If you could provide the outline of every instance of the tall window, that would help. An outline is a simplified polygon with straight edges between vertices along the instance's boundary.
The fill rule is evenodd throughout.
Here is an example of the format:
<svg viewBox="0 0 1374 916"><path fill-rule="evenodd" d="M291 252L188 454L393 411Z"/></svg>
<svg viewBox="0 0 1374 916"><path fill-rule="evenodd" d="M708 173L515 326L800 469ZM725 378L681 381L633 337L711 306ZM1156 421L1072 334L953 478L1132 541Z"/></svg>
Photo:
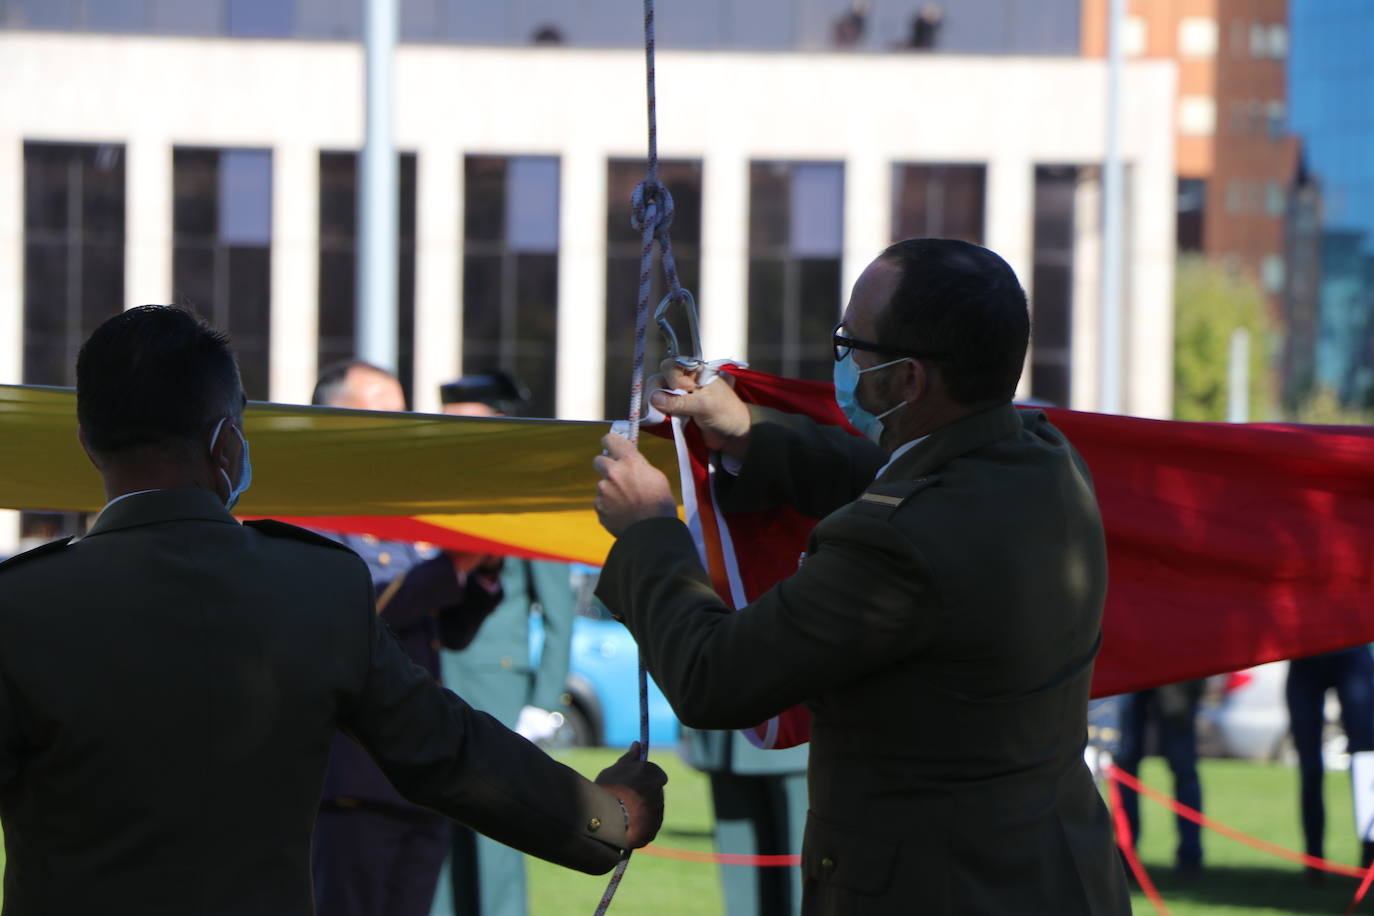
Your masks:
<svg viewBox="0 0 1374 916"><path fill-rule="evenodd" d="M230 333L248 397L265 400L269 394L271 244L271 154L268 150L175 148L173 155L174 247L173 280L177 302L191 306L215 326Z"/></svg>
<svg viewBox="0 0 1374 916"><path fill-rule="evenodd" d="M1073 166L1037 166L1035 170L1033 265L1033 324L1031 362L1031 394L1052 404L1067 407L1070 401L1075 217L1075 204L1080 170Z"/></svg>
<svg viewBox="0 0 1374 916"><path fill-rule="evenodd" d="M1204 237L1206 206L1206 180L1181 178L1177 182L1178 194L1177 205L1176 234L1177 247L1180 252L1198 252L1202 250Z"/></svg>
<svg viewBox="0 0 1374 916"><path fill-rule="evenodd" d="M319 281L318 366L356 357L355 337L357 301L357 214L358 154L350 152L321 152L320 157L319 232ZM409 399L412 394L414 355L414 321L416 253L416 154L404 153L399 156L398 321L398 348L397 373Z"/></svg>
<svg viewBox="0 0 1374 916"><path fill-rule="evenodd" d="M751 164L749 263L748 360L754 368L787 376L827 381L833 374L830 333L842 310L841 269L843 238L843 165L838 163L755 162Z"/></svg>
<svg viewBox="0 0 1374 916"><path fill-rule="evenodd" d="M120 312L123 306L125 238L125 170L122 146L24 143L24 295L23 380L25 384L75 385L75 358L84 339L105 320Z"/></svg>
<svg viewBox="0 0 1374 916"><path fill-rule="evenodd" d="M954 238L981 245L984 237L986 169L984 165L898 164L893 166L892 241L920 237Z"/></svg>
<svg viewBox="0 0 1374 916"><path fill-rule="evenodd" d="M642 248L642 234L630 225L629 202L634 188L645 177L645 161L641 160L612 160L608 163L604 413L607 418L623 418L627 412L633 355L633 340ZM702 172L701 161L660 161L659 179L669 190L674 200L674 219L670 230L673 252L682 285L695 295L699 293ZM652 370L663 358L662 338L651 324L646 342L646 365ZM668 290L656 256L653 269L650 296L651 308L656 306Z"/></svg>
<svg viewBox="0 0 1374 916"><path fill-rule="evenodd" d="M96 327L122 310L124 287L125 227L125 166L122 146L25 142L24 147L24 266L23 383L74 386L76 357L81 344ZM21 538L42 541L82 531L79 513L25 512L21 516Z"/></svg>
<svg viewBox="0 0 1374 916"><path fill-rule="evenodd" d="M515 157L469 156L465 162L463 367L467 374L503 369L514 372L532 392L529 415L554 416L556 400L559 160L555 157Z"/></svg>

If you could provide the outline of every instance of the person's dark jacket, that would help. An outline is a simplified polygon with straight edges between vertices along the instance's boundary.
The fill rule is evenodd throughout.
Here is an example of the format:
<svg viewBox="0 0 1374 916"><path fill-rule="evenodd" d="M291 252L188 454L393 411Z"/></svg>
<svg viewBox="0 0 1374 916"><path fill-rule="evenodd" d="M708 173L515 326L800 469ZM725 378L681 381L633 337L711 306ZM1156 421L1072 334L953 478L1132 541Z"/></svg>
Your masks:
<svg viewBox="0 0 1374 916"><path fill-rule="evenodd" d="M302 529L271 522L237 523L210 490L153 490L108 506L84 539L40 547L0 565L0 813L6 845L4 913L236 916L311 913L310 843L331 736L341 728L353 734L406 797L533 855L592 873L610 870L626 841L623 811L615 798L443 688L408 659L377 616L369 572L356 555Z"/></svg>
<svg viewBox="0 0 1374 916"><path fill-rule="evenodd" d="M650 671L686 726L744 729L803 702L812 713L809 814L802 857L805 914L1041 914L1095 916L1130 913L1130 904L1107 813L1083 759L1087 700L1107 585L1104 534L1087 468L1067 440L1038 412L1019 413L1009 403L940 428L877 474L888 457L868 441L780 412L754 407L748 455L737 479L720 481L719 496L726 511L750 511L785 504L819 520L797 572L739 612L731 613L713 589L686 527L675 518L642 520L618 537L599 580L598 597L626 619Z"/></svg>

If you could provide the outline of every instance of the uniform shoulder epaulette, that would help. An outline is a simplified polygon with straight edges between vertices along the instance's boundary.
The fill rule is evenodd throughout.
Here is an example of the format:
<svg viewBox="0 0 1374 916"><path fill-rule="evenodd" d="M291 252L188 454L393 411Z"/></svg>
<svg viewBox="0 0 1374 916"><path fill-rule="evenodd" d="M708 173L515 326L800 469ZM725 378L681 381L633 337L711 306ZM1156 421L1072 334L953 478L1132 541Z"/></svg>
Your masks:
<svg viewBox="0 0 1374 916"><path fill-rule="evenodd" d="M929 475L914 479L871 484L864 493L859 496L856 502L862 505L895 510L904 504L918 493L933 486L939 482L939 475Z"/></svg>
<svg viewBox="0 0 1374 916"><path fill-rule="evenodd" d="M326 536L302 527L286 523L273 519L258 519L243 522L244 526L251 528L267 536L294 540L353 553L349 547Z"/></svg>
<svg viewBox="0 0 1374 916"><path fill-rule="evenodd" d="M33 548L0 562L0 571L7 570L39 557L54 553L66 548L71 541L72 537L64 537Z"/></svg>

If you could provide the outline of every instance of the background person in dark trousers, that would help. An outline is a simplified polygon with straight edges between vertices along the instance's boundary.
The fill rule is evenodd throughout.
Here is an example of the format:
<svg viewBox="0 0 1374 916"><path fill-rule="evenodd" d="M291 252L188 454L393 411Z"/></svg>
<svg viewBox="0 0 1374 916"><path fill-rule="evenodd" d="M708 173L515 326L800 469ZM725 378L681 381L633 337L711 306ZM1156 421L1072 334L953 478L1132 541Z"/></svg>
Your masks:
<svg viewBox="0 0 1374 916"><path fill-rule="evenodd" d="M807 810L807 777L808 745L774 751L757 748L738 730L684 730L684 758L688 764L707 773L710 781L717 853L757 855L795 854L801 851ZM801 873L799 867L758 867L723 865L718 867L727 916L788 916L801 913Z"/></svg>
<svg viewBox="0 0 1374 916"><path fill-rule="evenodd" d="M553 736L564 702L576 605L568 564L509 557L503 559L500 575L504 598L464 650L441 653L444 680L474 705L534 742ZM527 910L526 874L523 854L460 826L454 829L450 882L437 893L433 910L436 916L523 916ZM462 416L501 416L519 413L528 401L528 392L511 373L501 372L466 376L440 387L444 413ZM542 632L542 640L532 643L531 632Z"/></svg>
<svg viewBox="0 0 1374 916"><path fill-rule="evenodd" d="M1115 762L1124 771L1134 776L1138 774L1140 763L1146 753L1147 736L1151 723L1155 726L1159 753L1167 762L1173 775L1174 795L1178 801L1198 811L1202 811L1202 795L1197 763L1196 717L1205 682L1192 680L1121 696L1120 715L1121 738ZM1175 873L1182 881L1196 880L1201 874L1203 859L1200 825L1179 815L1176 820L1178 838L1175 859ZM1129 822L1134 842L1138 844L1140 833L1139 799L1136 791L1121 786L1122 805Z"/></svg>
<svg viewBox="0 0 1374 916"><path fill-rule="evenodd" d="M82 444L102 477L108 502L86 537L46 545L0 564L0 813L6 845L5 909L16 913L234 916L311 913L310 845L331 739L341 729L355 737L404 796L534 855L595 874L610 870L627 849L650 841L661 823L663 772L629 753L591 783L463 701L410 661L379 617L368 568L352 551L303 529L266 520L241 524L230 513L252 479L241 382L227 338L181 308L146 306L123 312L102 324L82 347L77 364L77 408Z"/></svg>
<svg viewBox="0 0 1374 916"><path fill-rule="evenodd" d="M1326 693L1334 689L1340 704L1341 717L1350 753L1374 750L1374 662L1366 645L1355 648L1294 660L1290 664L1286 685L1286 696L1294 744L1299 764L1301 818L1307 855L1324 857L1325 811L1323 792L1325 766L1322 753ZM1374 864L1374 843L1363 841L1361 853L1361 865ZM1324 872L1308 867L1304 875L1311 884L1324 882Z"/></svg>
<svg viewBox="0 0 1374 916"><path fill-rule="evenodd" d="M335 735L313 845L316 905L319 916L423 916L428 915L441 868L451 844L451 821L403 799L364 750L350 737ZM440 551L404 542L384 541L368 535L327 535L353 550L367 563L378 600L377 611L411 659L436 678L439 673L439 649L465 647L502 596L493 557ZM311 399L316 405L385 411L405 411L404 391L393 374L364 362L351 360L324 369Z"/></svg>

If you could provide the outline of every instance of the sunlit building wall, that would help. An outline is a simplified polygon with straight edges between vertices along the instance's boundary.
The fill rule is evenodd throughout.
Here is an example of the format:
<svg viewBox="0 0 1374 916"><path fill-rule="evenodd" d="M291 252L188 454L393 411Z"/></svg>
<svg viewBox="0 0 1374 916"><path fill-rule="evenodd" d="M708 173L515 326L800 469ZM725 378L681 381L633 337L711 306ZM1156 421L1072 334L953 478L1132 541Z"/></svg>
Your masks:
<svg viewBox="0 0 1374 916"><path fill-rule="evenodd" d="M354 298L356 158L363 132L362 50L356 42L42 32L0 29L7 77L0 90L0 382L71 384L71 356L89 330L120 308L147 302L187 302L229 329L240 349L250 397L304 403L322 363L348 354ZM912 233L968 237L1006 256L1031 293L1037 331L1022 392L1086 410L1096 408L1098 171L1104 152L1105 67L1084 57L880 53L663 51L659 57L660 149L681 212L673 229L685 280L698 298L707 355L747 359L772 370L826 378L825 337L861 268L889 242ZM396 143L401 158L401 370L418 410L437 407L437 385L466 369L518 368L535 391L537 413L594 420L623 413L637 268L626 200L644 156L643 59L636 50L402 44L396 58ZM1167 417L1170 407L1174 230L1174 66L1167 61L1132 62L1124 146L1128 169L1126 409L1142 416Z"/></svg>

